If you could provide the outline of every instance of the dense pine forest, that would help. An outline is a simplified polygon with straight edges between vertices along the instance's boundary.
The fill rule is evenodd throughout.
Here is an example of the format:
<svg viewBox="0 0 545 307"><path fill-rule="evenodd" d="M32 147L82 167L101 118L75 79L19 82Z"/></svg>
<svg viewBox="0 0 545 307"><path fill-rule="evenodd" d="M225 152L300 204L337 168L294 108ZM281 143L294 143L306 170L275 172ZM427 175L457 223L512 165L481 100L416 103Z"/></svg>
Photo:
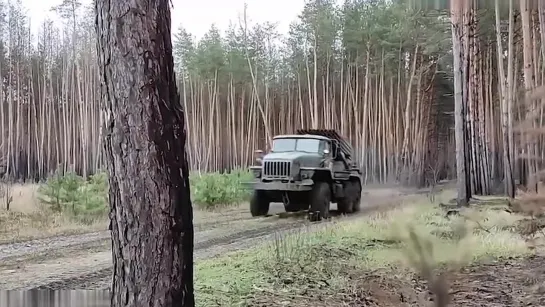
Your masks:
<svg viewBox="0 0 545 307"><path fill-rule="evenodd" d="M423 185L436 180L460 176L463 169L471 192L489 194L501 181L519 179L522 183L539 168L534 159L522 160L530 156L537 157L540 139L524 142L514 124L537 114L528 124L535 128L543 117L536 103L525 105L523 91L543 84L545 73L545 5L527 6L528 1L491 1L488 7L478 7L476 1L455 5L449 10L418 10L402 1L346 0L341 6L332 0L310 0L285 35L280 35L273 22L250 23L251 6L238 19L235 15L231 25L224 33L214 26L198 41L185 28L174 26L173 41L180 101L186 111L190 167L197 171L224 171L252 164L255 149L266 149L272 136L305 127L336 129L352 142L367 183L396 182ZM77 0L66 0L54 9L63 22L63 27L55 27L52 21L44 21L37 36L31 35L30 23L19 0L2 0L0 10L0 74L3 81L0 93L0 161L7 176L19 180L40 180L59 168L89 175L103 167L101 126L107 114L101 113L100 88L97 66L93 7L86 7ZM463 147L462 168L456 168L455 145ZM455 138L455 128L462 133L460 139ZM461 120L455 126L455 115Z"/></svg>

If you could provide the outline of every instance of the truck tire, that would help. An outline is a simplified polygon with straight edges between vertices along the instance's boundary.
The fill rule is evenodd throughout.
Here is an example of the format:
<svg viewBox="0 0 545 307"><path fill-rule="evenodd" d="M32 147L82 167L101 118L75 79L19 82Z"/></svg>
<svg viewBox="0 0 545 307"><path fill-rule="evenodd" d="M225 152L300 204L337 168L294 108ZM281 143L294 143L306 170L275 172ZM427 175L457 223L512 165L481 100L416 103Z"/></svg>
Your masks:
<svg viewBox="0 0 545 307"><path fill-rule="evenodd" d="M270 202L267 198L264 192L259 190L255 190L250 201L250 210L252 217L264 216L268 214L270 203Z"/></svg>
<svg viewBox="0 0 545 307"><path fill-rule="evenodd" d="M311 191L310 200L309 219L312 221L318 221L329 218L330 212L329 213L330 205L331 193L329 184L325 182L317 182Z"/></svg>
<svg viewBox="0 0 545 307"><path fill-rule="evenodd" d="M355 195L355 191L356 187L352 181L348 181L344 183L344 191L345 197L344 197L337 202L338 210L341 214L349 214L353 212L354 207Z"/></svg>
<svg viewBox="0 0 545 307"><path fill-rule="evenodd" d="M358 181L354 181L352 182L353 186L355 195L355 199L352 204L353 204L353 212L357 212L360 211L361 199L362 188L360 182Z"/></svg>

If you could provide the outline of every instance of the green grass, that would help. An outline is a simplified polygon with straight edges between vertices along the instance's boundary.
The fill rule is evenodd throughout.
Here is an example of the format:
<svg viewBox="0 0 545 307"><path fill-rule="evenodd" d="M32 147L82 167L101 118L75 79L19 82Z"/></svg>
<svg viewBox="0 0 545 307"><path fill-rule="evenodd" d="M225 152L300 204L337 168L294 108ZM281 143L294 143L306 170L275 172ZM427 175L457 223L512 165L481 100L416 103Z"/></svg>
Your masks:
<svg viewBox="0 0 545 307"><path fill-rule="evenodd" d="M389 212L376 214L356 221L336 223L326 229L311 233L300 233L284 237L246 251L233 253L221 257L198 262L196 266L196 293L198 306L239 306L256 305L255 297L270 295L288 300L300 297L309 297L310 293L320 293L331 296L347 290L352 273L361 271L384 270L403 275L409 273L423 261L434 266L462 266L470 263L510 256L523 256L530 253L523 239L511 227L520 217L491 207L483 206L468 209L449 219L445 218L445 211L431 204L426 200L420 200ZM424 253L416 251L414 239L410 237L411 230L426 247ZM450 193L443 193L439 198L448 198Z"/></svg>

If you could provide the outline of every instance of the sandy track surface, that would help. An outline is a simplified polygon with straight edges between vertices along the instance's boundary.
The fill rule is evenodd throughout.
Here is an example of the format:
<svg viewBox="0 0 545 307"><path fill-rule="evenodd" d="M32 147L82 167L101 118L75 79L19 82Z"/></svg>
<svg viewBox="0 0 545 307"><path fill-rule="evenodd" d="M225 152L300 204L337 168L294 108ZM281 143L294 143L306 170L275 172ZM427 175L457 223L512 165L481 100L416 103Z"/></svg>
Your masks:
<svg viewBox="0 0 545 307"><path fill-rule="evenodd" d="M105 289L109 286L112 266L109 231L104 231L79 235L56 237L11 244L0 245L0 289L7 290L48 289ZM220 213L195 212L195 256L197 260L214 256L231 251L248 248L260 242L273 239L275 235L292 231L307 231L326 226L327 222L309 224L299 215L288 214L283 218L279 218L278 214L284 212L283 206L274 204L271 209L272 216L261 218L251 218L246 206L227 210ZM413 190L379 188L366 191L366 195L362 199L362 210L359 214L348 216L341 219L352 219L397 202L402 198L417 192Z"/></svg>

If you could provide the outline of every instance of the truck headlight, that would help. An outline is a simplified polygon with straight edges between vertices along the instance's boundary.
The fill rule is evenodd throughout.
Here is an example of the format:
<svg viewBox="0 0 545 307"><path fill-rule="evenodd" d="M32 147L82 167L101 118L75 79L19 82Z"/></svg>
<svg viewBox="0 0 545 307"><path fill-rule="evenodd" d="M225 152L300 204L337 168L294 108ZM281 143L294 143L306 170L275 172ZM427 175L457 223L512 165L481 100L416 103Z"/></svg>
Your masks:
<svg viewBox="0 0 545 307"><path fill-rule="evenodd" d="M259 168L253 168L252 171L254 178L261 178L261 169Z"/></svg>
<svg viewBox="0 0 545 307"><path fill-rule="evenodd" d="M311 170L301 170L300 175L301 173L301 179L308 179L312 178L314 172Z"/></svg>

